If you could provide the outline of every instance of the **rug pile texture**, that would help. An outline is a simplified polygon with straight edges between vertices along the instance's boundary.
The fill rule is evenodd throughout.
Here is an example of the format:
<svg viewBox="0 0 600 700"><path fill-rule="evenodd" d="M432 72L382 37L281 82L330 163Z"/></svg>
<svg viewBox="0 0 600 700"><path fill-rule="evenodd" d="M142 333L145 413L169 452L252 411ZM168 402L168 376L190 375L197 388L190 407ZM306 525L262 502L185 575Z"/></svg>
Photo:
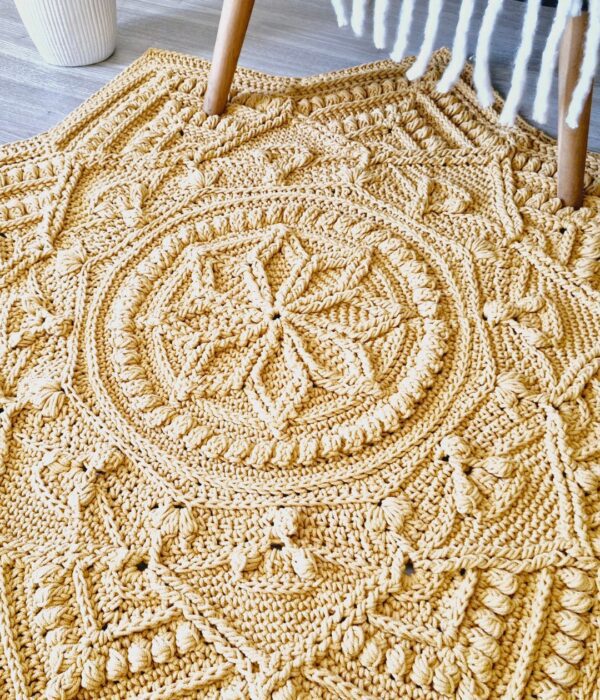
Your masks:
<svg viewBox="0 0 600 700"><path fill-rule="evenodd" d="M600 156L590 155L584 207L564 209L556 196L554 142L521 121L513 130L499 126L500 100L484 111L469 86L470 71L449 95L434 90L450 56L440 50L422 80L407 82L405 63L384 62L308 79L275 78L240 69L225 115L207 117L200 108L209 64L194 58L152 49L48 134L0 148L0 697L21 700L216 698L224 700L353 700L415 698L586 700L599 697L600 415Z"/></svg>

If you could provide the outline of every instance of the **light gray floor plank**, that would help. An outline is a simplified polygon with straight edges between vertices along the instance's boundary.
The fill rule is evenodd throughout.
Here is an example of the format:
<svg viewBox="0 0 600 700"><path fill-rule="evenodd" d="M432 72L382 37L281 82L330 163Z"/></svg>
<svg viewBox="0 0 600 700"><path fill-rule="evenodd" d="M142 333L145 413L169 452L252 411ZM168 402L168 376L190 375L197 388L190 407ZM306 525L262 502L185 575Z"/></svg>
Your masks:
<svg viewBox="0 0 600 700"><path fill-rule="evenodd" d="M37 53L22 24L12 0L0 0L0 143L8 142L28 137L50 128L149 47L165 48L210 58L220 11L220 0L118 0L119 26L118 48L114 55L100 65L78 68L59 68L46 65ZM241 65L274 74L302 76L329 71L385 58L387 53L373 48L370 25L364 38L355 38L349 28L338 29L329 0L257 0L240 61ZM495 31L492 54L492 76L495 87L503 94L507 93L525 5L514 0L506 0L500 22ZM542 7L534 51L529 65L527 90L521 113L528 119L544 40L552 20L553 10ZM446 0L436 42L436 46L451 45L459 0ZM410 46L411 54L417 51L421 40L428 2L417 2ZM595 91L590 133L590 149L600 151L600 88ZM481 20L485 3L479 0L469 42L470 50L474 51L476 30ZM399 0L391 0L388 44L392 44ZM549 122L544 128L551 135L556 135L556 95L554 91Z"/></svg>

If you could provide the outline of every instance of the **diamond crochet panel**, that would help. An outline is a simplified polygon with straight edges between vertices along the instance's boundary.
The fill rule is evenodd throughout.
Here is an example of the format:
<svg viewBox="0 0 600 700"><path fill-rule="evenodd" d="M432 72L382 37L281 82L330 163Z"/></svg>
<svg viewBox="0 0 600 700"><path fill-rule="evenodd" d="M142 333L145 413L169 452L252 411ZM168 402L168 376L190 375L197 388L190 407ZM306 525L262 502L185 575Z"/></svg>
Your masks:
<svg viewBox="0 0 600 700"><path fill-rule="evenodd" d="M591 153L583 208L564 209L555 195L555 143L523 122L510 131L497 125L498 107L480 110L466 76L448 96L434 91L449 56L440 50L423 80L408 84L404 64L384 62L308 79L274 78L240 69L225 114L209 118L200 110L209 66L196 58L152 50L46 135L0 148L0 696L8 698L206 698L276 700L347 698L593 698L598 686L599 640L600 470L599 158Z"/></svg>

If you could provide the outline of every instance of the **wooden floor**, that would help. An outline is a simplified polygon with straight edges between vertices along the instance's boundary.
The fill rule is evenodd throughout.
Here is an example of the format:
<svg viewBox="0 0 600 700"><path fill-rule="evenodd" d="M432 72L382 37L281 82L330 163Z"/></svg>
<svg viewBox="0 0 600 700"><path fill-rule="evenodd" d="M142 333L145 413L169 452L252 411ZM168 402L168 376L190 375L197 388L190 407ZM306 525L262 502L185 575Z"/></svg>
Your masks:
<svg viewBox="0 0 600 700"><path fill-rule="evenodd" d="M221 0L118 0L119 24L118 48L113 56L101 64L79 68L57 68L44 64L28 36L12 0L0 0L0 143L26 138L52 126L149 47L171 49L210 58L220 10ZM275 74L309 75L385 58L388 54L373 47L368 26L365 38L355 38L349 28L338 29L329 0L257 0L240 61L242 65ZM492 56L494 86L504 95L507 91L525 3L505 0L501 19L494 36ZM554 10L542 8L535 49L529 68L529 82L522 114L529 117L534 81L538 71L543 41L551 22ZM459 0L446 0L436 45L451 45ZM589 148L600 151L600 88L595 91ZM428 2L418 2L410 49L413 54L419 48ZM556 135L556 96L554 92L550 120L544 130ZM391 0L390 44L395 30L395 17L400 0ZM479 0L473 29L478 28L485 3ZM470 39L470 51L474 49L474 34Z"/></svg>

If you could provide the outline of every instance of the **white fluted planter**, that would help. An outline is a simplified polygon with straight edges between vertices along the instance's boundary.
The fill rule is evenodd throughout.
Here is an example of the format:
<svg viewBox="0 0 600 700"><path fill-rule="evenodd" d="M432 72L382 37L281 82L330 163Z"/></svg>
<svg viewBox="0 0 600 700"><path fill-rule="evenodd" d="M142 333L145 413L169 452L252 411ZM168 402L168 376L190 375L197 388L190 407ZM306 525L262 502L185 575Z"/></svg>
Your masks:
<svg viewBox="0 0 600 700"><path fill-rule="evenodd" d="M91 64L104 60L114 52L116 41L116 0L15 0L16 7L30 36L43 59L50 64L65 66L74 66Z"/></svg>

